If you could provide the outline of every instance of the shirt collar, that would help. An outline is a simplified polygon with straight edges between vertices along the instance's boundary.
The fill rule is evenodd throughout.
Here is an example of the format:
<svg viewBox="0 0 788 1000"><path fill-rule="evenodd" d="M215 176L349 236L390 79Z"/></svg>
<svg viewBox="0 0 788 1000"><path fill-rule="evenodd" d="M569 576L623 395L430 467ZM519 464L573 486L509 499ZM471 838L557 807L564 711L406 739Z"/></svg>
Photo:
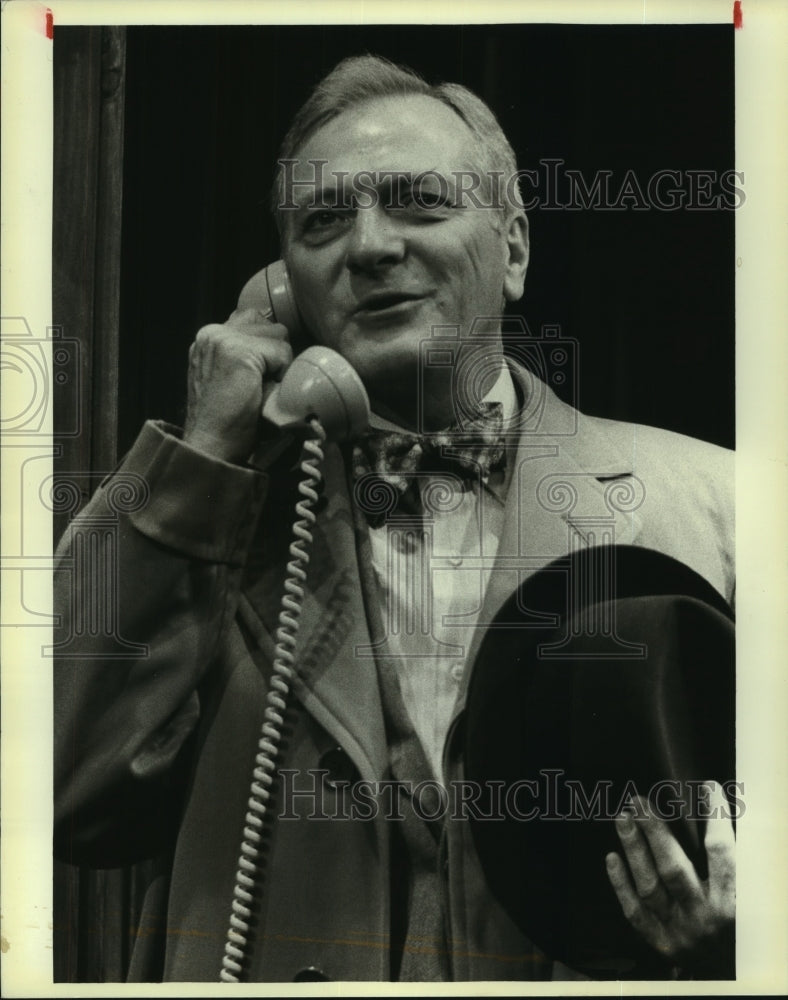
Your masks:
<svg viewBox="0 0 788 1000"><path fill-rule="evenodd" d="M503 409L503 424L507 427L507 422L514 417L519 407L517 395L510 370L504 359L502 357L500 372L495 382L487 394L483 398L482 402L501 402ZM412 433L401 426L373 412L370 418L370 428L377 430L391 431L405 434Z"/></svg>

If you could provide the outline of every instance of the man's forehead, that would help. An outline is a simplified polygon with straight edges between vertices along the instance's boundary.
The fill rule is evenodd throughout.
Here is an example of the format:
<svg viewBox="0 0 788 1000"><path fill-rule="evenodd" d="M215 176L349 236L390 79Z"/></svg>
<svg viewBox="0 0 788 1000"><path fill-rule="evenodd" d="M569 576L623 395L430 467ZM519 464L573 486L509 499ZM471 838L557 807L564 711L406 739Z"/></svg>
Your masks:
<svg viewBox="0 0 788 1000"><path fill-rule="evenodd" d="M314 131L293 154L292 177L307 180L314 176L314 161L325 161L328 173L353 175L371 169L377 173L410 171L416 173L431 169L449 171L466 169L473 156L476 140L467 125L453 109L434 98L424 95L404 95L371 99L349 107Z"/></svg>

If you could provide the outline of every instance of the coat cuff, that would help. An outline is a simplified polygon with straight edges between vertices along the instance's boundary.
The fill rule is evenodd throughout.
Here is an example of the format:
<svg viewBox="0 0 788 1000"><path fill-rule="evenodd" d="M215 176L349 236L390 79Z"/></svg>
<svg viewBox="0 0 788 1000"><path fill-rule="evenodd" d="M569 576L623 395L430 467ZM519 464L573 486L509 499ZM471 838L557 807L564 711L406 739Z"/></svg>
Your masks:
<svg viewBox="0 0 788 1000"><path fill-rule="evenodd" d="M207 456L183 442L178 428L160 421L147 421L121 467L122 471L140 476L147 485L148 494L147 503L127 515L135 528L150 539L190 557L212 562L242 565L267 488L270 476L258 470L235 465Z"/></svg>

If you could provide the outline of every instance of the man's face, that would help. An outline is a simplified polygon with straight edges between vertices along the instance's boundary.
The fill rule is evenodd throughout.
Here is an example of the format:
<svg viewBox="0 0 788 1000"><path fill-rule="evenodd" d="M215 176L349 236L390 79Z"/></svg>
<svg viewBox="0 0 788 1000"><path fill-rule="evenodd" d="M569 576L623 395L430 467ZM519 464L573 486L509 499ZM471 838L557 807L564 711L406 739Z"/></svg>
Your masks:
<svg viewBox="0 0 788 1000"><path fill-rule="evenodd" d="M399 384L413 383L421 344L435 326L458 326L465 337L476 317L499 316L503 299L514 300L521 296L528 251L523 217L504 223L503 213L495 209L455 205L455 172L472 170L475 136L451 109L432 98L416 95L400 98L380 98L349 109L316 131L298 151L293 180L312 180L316 171L310 160L327 161L322 169L323 189L293 186L293 198L300 208L285 212L285 256L299 308L313 337L346 357L358 372L373 397L384 398ZM415 198L406 181L393 188L385 173L405 173L414 178L428 170L445 178L445 186L428 175ZM367 192L355 204L352 195L363 187ZM443 205L438 195L448 192Z"/></svg>

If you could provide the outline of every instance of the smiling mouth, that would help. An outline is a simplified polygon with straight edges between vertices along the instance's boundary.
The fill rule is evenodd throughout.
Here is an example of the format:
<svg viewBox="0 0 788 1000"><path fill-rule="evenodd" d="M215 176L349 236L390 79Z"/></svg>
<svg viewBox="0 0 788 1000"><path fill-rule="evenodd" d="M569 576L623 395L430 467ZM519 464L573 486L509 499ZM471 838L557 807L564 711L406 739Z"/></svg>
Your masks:
<svg viewBox="0 0 788 1000"><path fill-rule="evenodd" d="M421 300L425 296L414 293L390 292L381 292L364 298L356 309L356 313L369 316L384 312L400 306L404 306Z"/></svg>

